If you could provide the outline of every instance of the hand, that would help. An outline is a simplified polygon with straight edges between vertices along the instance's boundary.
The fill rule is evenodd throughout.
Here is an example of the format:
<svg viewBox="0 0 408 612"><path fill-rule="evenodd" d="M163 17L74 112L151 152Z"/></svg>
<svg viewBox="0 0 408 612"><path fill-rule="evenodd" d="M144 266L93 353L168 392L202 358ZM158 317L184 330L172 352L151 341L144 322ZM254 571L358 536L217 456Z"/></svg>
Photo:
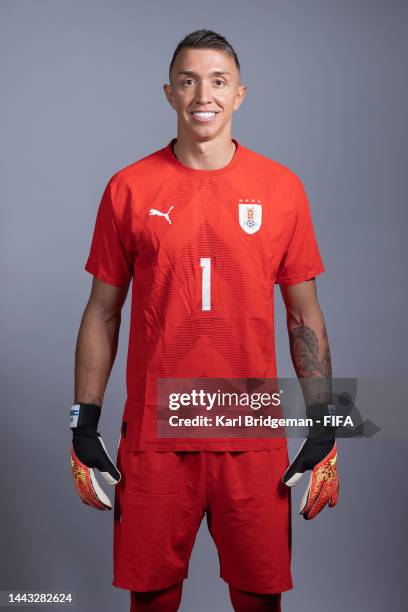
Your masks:
<svg viewBox="0 0 408 612"><path fill-rule="evenodd" d="M88 505L100 510L112 510L112 505L108 497L100 486L95 476L93 468L97 468L108 483L114 485L120 481L121 475L109 455L99 433L94 437L88 437L81 435L74 436L71 454L71 462L72 474L77 491L83 502Z"/></svg>
<svg viewBox="0 0 408 612"><path fill-rule="evenodd" d="M71 463L72 475L76 489L83 503L99 510L112 510L112 504L96 479L93 468L98 469L109 484L114 485L120 481L121 475L115 464L110 457L100 435L96 430L101 410L99 406L82 404L78 404L71 409L71 425L73 433L71 456ZM72 415L75 411L74 418Z"/></svg>
<svg viewBox="0 0 408 612"><path fill-rule="evenodd" d="M300 505L300 512L306 520L313 519L328 503L329 507L333 507L337 504L338 498L339 485L336 462L337 458L336 442L334 438L317 438L307 437L296 456L287 469L282 478L283 483L292 488L300 479L306 470L311 470L311 476Z"/></svg>

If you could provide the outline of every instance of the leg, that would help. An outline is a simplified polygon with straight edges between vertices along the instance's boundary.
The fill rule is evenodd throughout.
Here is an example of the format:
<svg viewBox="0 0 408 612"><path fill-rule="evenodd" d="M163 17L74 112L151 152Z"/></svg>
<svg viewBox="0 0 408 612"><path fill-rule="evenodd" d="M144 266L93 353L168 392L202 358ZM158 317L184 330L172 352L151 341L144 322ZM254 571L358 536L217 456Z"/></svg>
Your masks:
<svg viewBox="0 0 408 612"><path fill-rule="evenodd" d="M288 464L287 448L283 447L271 450L208 453L206 462L207 522L219 554L221 578L241 591L248 593L266 594L271 599L272 594L279 594L292 588L290 565L291 548L290 543L290 491L282 485L281 478ZM236 609L245 610L244 606Z"/></svg>
<svg viewBox="0 0 408 612"><path fill-rule="evenodd" d="M281 593L271 594L255 593L237 589L229 585L230 599L235 612L281 612Z"/></svg>
<svg viewBox="0 0 408 612"><path fill-rule="evenodd" d="M114 575L113 586L140 593L163 591L186 578L191 551L203 516L202 500L196 493L195 485L199 481L200 459L199 455L193 452L153 451L128 451L122 445L119 464L122 477L115 490L114 545Z"/></svg>
<svg viewBox="0 0 408 612"><path fill-rule="evenodd" d="M183 582L183 580L165 589L145 592L133 591L130 592L131 605L130 612L177 612L181 601Z"/></svg>

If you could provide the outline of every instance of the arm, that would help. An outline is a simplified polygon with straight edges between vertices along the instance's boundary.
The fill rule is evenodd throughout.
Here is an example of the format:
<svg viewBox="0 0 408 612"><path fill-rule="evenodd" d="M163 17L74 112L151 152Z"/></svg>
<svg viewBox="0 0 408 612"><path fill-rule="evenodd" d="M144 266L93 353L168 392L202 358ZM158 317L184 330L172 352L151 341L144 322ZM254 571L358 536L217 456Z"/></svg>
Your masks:
<svg viewBox="0 0 408 612"><path fill-rule="evenodd" d="M331 380L332 374L330 350L324 318L318 302L315 278L295 285L285 287L281 286L281 292L285 304L287 316L287 324L292 361L301 385L306 405L309 406L315 401L330 403L332 387Z"/></svg>
<svg viewBox="0 0 408 612"><path fill-rule="evenodd" d="M126 299L129 285L125 287L112 286L101 281L94 277L90 297L82 317L76 346L75 365L75 402L71 409L70 427L73 433L71 456L71 468L75 486L83 503L99 510L111 510L112 504L94 476L94 468L98 469L109 484L117 484L122 476L110 457L98 431L97 432L103 398L112 367L116 356L121 318L121 310Z"/></svg>
<svg viewBox="0 0 408 612"><path fill-rule="evenodd" d="M129 286L125 287L118 287L102 282L94 276L89 300L83 314L77 339L75 357L75 396L74 403L89 403L101 405L113 364L116 357L121 319L121 311L127 296Z"/></svg>
<svg viewBox="0 0 408 612"><path fill-rule="evenodd" d="M301 283L281 288L282 296L287 310L287 323L292 361L301 386L307 409L314 405L314 413L307 415L322 420L322 415L327 414L326 405L331 402L332 374L330 352L324 318L318 302L315 279L312 279ZM296 484L306 470L312 471L309 483L300 505L300 512L305 519L313 519L328 503L331 508L336 505L338 497L337 454L334 432L333 428L326 428L321 425L315 425L309 429L309 434L283 476L283 482L290 487Z"/></svg>

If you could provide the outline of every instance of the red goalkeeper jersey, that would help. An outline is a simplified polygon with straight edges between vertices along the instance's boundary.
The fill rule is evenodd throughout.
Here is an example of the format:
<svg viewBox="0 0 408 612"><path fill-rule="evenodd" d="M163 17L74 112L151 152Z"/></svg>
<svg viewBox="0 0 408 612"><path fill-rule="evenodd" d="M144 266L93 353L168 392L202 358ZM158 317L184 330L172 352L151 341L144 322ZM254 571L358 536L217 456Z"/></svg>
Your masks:
<svg viewBox="0 0 408 612"><path fill-rule="evenodd" d="M126 423L125 445L130 450L255 450L279 448L287 443L285 437L245 438L162 438L157 435L156 422L157 380L161 378L277 378L274 333L274 286L300 283L321 273L324 269L313 229L309 204L302 182L292 170L243 146L235 139L236 150L232 159L226 166L215 170L192 169L181 163L174 154L172 146L177 139L172 139L167 146L120 170L108 181L99 206L89 255L84 269L106 283L125 288L133 278L129 341L126 373L127 397L122 418Z"/></svg>

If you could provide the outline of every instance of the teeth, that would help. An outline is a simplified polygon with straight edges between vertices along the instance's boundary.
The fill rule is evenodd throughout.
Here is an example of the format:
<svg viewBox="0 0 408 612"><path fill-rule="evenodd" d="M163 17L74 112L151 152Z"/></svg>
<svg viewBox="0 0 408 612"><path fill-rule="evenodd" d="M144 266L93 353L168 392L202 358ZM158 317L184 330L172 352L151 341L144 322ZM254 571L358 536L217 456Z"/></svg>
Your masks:
<svg viewBox="0 0 408 612"><path fill-rule="evenodd" d="M215 115L215 112L194 112L193 114L198 116L200 117L207 118L211 117Z"/></svg>

